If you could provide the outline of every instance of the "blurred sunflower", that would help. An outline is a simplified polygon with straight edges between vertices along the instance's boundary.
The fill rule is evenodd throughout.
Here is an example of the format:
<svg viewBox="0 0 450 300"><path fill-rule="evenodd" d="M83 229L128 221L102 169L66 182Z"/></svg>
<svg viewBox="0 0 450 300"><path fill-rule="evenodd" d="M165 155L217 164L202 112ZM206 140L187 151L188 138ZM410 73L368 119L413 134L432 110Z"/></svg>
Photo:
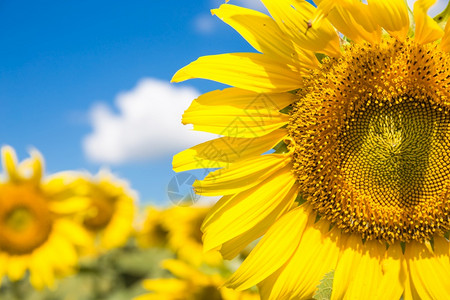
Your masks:
<svg viewBox="0 0 450 300"><path fill-rule="evenodd" d="M175 260L165 260L162 264L164 268L171 272L176 278L152 279L143 281L144 288L152 292L152 293L144 295L134 298L134 300L256 300L260 299L259 295L254 292L241 292L223 287L225 280L217 271L209 272L204 272L194 267L183 261Z"/></svg>
<svg viewBox="0 0 450 300"><path fill-rule="evenodd" d="M166 225L164 221L164 210L160 210L153 207L148 207L146 210L146 215L143 223L141 228L137 230L136 235L136 241L140 248L159 247L163 247L167 246L168 242L169 234L169 230Z"/></svg>
<svg viewBox="0 0 450 300"><path fill-rule="evenodd" d="M31 283L36 289L54 286L55 278L71 274L75 271L78 262L77 247L86 247L91 241L87 233L72 220L71 216L87 208L87 202L82 198L75 197L67 193L67 188L70 184L71 179L62 175L55 175L46 179L43 178L44 164L42 157L36 150L31 152L31 157L18 165L15 153L11 147L5 146L2 150L2 158L5 171L5 178L0 184L0 281L5 274L12 281L17 281L25 276L28 269Z"/></svg>
<svg viewBox="0 0 450 300"><path fill-rule="evenodd" d="M411 22L406 1L400 0L319 0L317 8L303 0L262 0L272 17L252 10L225 4L212 12L239 32L259 53L234 53L202 57L178 71L172 80L177 82L196 77L213 80L235 87L207 93L194 100L183 116L183 123L192 123L195 129L219 134L224 136L184 151L174 157L174 170L181 171L198 168L223 167L193 185L200 195L226 195L212 208L203 225L205 250L220 248L225 258L232 258L247 244L264 234L262 239L227 283L228 287L243 289L259 284L263 299L307 299L313 297L321 278L335 271L331 299L450 299L449 228L450 188L450 29L448 8L434 20L426 14L435 0L419 0L415 2Z"/></svg>
<svg viewBox="0 0 450 300"><path fill-rule="evenodd" d="M171 207L164 212L164 223L169 232L169 246L176 251L179 258L197 266L203 263L210 265L218 265L222 263L222 258L219 252L212 250L213 251L204 252L202 238L201 225L210 208L207 207Z"/></svg>
<svg viewBox="0 0 450 300"><path fill-rule="evenodd" d="M80 176L79 180L82 184L83 188L79 190L80 196L83 196L90 200L90 205L87 213L83 215L83 225L92 235L98 238L98 250L102 251L122 246L126 243L132 231L133 220L136 208L135 203L136 196L134 191L129 188L127 182L115 178L112 174L107 171L101 170L95 177L85 176Z"/></svg>

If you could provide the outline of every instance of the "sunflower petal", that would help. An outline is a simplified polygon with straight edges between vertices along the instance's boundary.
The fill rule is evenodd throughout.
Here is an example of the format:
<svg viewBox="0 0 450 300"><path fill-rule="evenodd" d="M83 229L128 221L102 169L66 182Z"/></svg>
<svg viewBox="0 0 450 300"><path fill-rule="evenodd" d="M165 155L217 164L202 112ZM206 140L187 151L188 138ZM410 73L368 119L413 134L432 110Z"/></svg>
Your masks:
<svg viewBox="0 0 450 300"><path fill-rule="evenodd" d="M335 269L339 254L339 247L341 236L340 230L336 226L333 230L329 231L330 225L329 221L321 220L314 224L314 218L311 218L304 232L299 245L290 259L276 274L271 275L274 279L269 298L275 300L304 299L308 299L312 298L321 280L325 274ZM268 284L269 280L262 284Z"/></svg>
<svg viewBox="0 0 450 300"><path fill-rule="evenodd" d="M263 13L253 10L237 6L226 4L222 4L219 9L212 10L212 13L216 15L226 23L232 27L238 32L257 50L274 58L305 67L316 67L318 63L313 53L308 51L297 52L292 44L273 19Z"/></svg>
<svg viewBox="0 0 450 300"><path fill-rule="evenodd" d="M15 152L13 148L9 146L3 146L1 150L2 154L2 163L6 173L10 181L16 182L21 180L22 178L19 174L17 168L17 157Z"/></svg>
<svg viewBox="0 0 450 300"><path fill-rule="evenodd" d="M195 78L200 78L212 80L243 89L260 93L271 92L283 92L297 89L302 86L302 75L305 75L289 66L271 58L267 55L255 53L234 53L230 54L221 54L201 57L178 71L172 78L172 82L179 82Z"/></svg>
<svg viewBox="0 0 450 300"><path fill-rule="evenodd" d="M296 0L262 0L262 1L281 29L300 47L312 51L326 54L330 56L336 57L340 56L340 51L339 38L333 27L327 20L323 20L321 26L316 28L310 26L310 22L316 9L311 4L306 1Z"/></svg>
<svg viewBox="0 0 450 300"><path fill-rule="evenodd" d="M287 134L287 129L277 129L271 133L254 139L243 138L223 137L206 142L185 150L175 155L173 159L173 171L178 172L199 168L208 169L226 167L233 163L256 156L260 155L271 149L283 139Z"/></svg>
<svg viewBox="0 0 450 300"><path fill-rule="evenodd" d="M292 191L285 198L284 203L280 204L282 210L275 208L269 216L264 219L264 221L245 232L222 244L220 251L224 259L232 259L242 251L246 247L251 243L266 233L270 226L282 215L288 210L290 209L289 203L292 204L296 197L299 190L295 187L290 190Z"/></svg>
<svg viewBox="0 0 450 300"><path fill-rule="evenodd" d="M229 88L222 91L215 91L207 93L194 100L190 106L185 112L182 120L184 124L193 124L195 130L206 131L226 136L248 138L253 138L267 134L285 125L289 119L289 115L278 112L290 104L295 101L295 96L289 93L269 94L264 94L245 91L235 88Z"/></svg>
<svg viewBox="0 0 450 300"><path fill-rule="evenodd" d="M367 241L363 244L361 257L357 266L353 271L354 275L353 280L349 284L348 288L345 294L345 298L350 299L380 299L376 296L376 292L382 280L383 275L381 265L381 261L386 251L386 246L375 239L370 241Z"/></svg>
<svg viewBox="0 0 450 300"><path fill-rule="evenodd" d="M244 161L233 164L228 169L222 169L212 172L203 180L199 181L195 181L193 185L195 189L196 193L207 196L212 196L233 194L250 188L260 183L275 172L281 169L290 162L290 157L286 155L274 154L267 155L259 156Z"/></svg>
<svg viewBox="0 0 450 300"><path fill-rule="evenodd" d="M236 195L225 205L219 208L213 219L207 221L204 231L204 247L206 251L213 249L243 233L257 226L260 231L265 231L276 219L290 207L295 199L298 192L298 187L294 187L295 182L295 178L288 167L273 174L262 183L254 188Z"/></svg>
<svg viewBox="0 0 450 300"><path fill-rule="evenodd" d="M202 105L217 106L230 106L242 109L269 109L274 111L278 111L293 103L298 99L295 94L283 92L281 93L261 93L235 88L227 88L223 90L217 90L206 93L198 97L195 101Z"/></svg>
<svg viewBox="0 0 450 300"><path fill-rule="evenodd" d="M431 17L427 15L429 9L437 0L417 0L414 4L414 8L413 13L416 26L415 31L415 41L420 44L424 44L435 41L439 39L444 35L444 31L442 29Z"/></svg>
<svg viewBox="0 0 450 300"><path fill-rule="evenodd" d="M450 278L450 264L448 260L448 251L445 255L445 262L435 253L434 253L425 245L415 241L407 244L405 252L405 256L407 260L411 279L414 286L421 299L450 299L450 286L448 283L448 278Z"/></svg>
<svg viewBox="0 0 450 300"><path fill-rule="evenodd" d="M346 243L342 250L334 275L333 282L331 300L343 299L344 295L348 288L349 284L354 278L354 271L357 267L361 259L362 253L362 240L360 236L356 234L351 234L346 241Z"/></svg>
<svg viewBox="0 0 450 300"><path fill-rule="evenodd" d="M347 37L357 43L361 43L365 41L373 43L379 43L381 36L381 28L375 21L368 6L357 0L347 1L342 1L324 0L319 3L319 7L327 2L332 2L334 7L328 14L327 19L341 32Z"/></svg>
<svg viewBox="0 0 450 300"><path fill-rule="evenodd" d="M305 206L300 206L280 218L268 231L246 259L228 281L227 286L231 288L235 288L241 290L248 288L263 280L280 268L291 256L296 251L308 219L309 211Z"/></svg>
<svg viewBox="0 0 450 300"><path fill-rule="evenodd" d="M399 241L390 246L381 262L382 269L383 275L381 282L377 288L377 292L375 295L375 299L380 299L384 298L389 299L399 299L404 291L407 278L406 274L407 270L406 262L403 256L402 250Z"/></svg>
<svg viewBox="0 0 450 300"><path fill-rule="evenodd" d="M369 0L368 2L369 8L374 18L378 23L381 26L393 36L403 41L405 40L409 30L409 23L408 6L404 0Z"/></svg>
<svg viewBox="0 0 450 300"><path fill-rule="evenodd" d="M30 257L26 255L21 255L17 256L10 256L8 260L7 274L11 281L17 281L22 278L23 278L28 267L29 263Z"/></svg>
<svg viewBox="0 0 450 300"><path fill-rule="evenodd" d="M446 52L450 52L450 22L447 22L446 26L445 27L445 32L441 42L440 46L442 50L442 51Z"/></svg>
<svg viewBox="0 0 450 300"><path fill-rule="evenodd" d="M232 109L225 106L219 107L215 107L195 106L195 101L191 106L192 110L183 116L184 123L194 123L194 130L208 132L226 136L244 138L253 138L262 136L270 133L282 127L288 123L289 119L289 115L276 112L270 112L266 113L254 110L250 110Z"/></svg>

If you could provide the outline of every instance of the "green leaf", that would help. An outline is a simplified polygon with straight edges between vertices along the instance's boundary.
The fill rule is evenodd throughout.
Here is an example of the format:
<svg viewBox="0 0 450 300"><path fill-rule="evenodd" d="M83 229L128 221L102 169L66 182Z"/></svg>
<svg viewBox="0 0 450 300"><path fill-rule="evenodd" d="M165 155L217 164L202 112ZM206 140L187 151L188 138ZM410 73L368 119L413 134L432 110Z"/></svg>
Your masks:
<svg viewBox="0 0 450 300"><path fill-rule="evenodd" d="M329 300L331 297L333 281L334 274L334 270L332 270L332 271L326 274L325 275L318 286L317 285L318 289L314 295L313 298L317 300Z"/></svg>

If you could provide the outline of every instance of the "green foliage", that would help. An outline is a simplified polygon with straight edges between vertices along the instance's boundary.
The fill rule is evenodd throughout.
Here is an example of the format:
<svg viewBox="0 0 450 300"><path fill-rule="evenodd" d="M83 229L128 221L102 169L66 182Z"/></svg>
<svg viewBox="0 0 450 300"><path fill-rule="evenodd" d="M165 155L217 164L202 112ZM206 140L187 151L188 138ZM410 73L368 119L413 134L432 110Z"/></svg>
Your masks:
<svg viewBox="0 0 450 300"><path fill-rule="evenodd" d="M318 286L318 289L314 295L313 298L317 300L328 300L331 298L332 286L333 284L334 270L325 275Z"/></svg>
<svg viewBox="0 0 450 300"><path fill-rule="evenodd" d="M173 253L166 249L153 248L147 249L141 249L135 246L134 243L129 243L127 246L117 249L112 250L98 257L87 258L83 258L80 263L80 267L78 272L72 276L59 280L55 289L51 290L35 291L29 283L28 277L13 284L6 279L0 287L0 299L5 300L58 300L62 299L67 300L128 300L140 295L148 293L142 286L141 282L146 279L155 278L169 277L170 274L159 265L161 261L168 258L173 258Z"/></svg>

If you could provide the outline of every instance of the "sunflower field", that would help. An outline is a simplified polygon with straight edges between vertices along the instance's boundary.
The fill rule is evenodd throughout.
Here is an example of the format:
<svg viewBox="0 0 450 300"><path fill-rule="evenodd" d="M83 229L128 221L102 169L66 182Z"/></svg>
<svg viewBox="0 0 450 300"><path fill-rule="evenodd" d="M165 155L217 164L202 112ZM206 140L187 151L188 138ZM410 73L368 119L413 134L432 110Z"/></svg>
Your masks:
<svg viewBox="0 0 450 300"><path fill-rule="evenodd" d="M256 50L203 56L179 69L172 77L173 84L191 79L205 79L225 84L226 88L207 92L195 97L181 118L182 123L217 136L180 152L173 157L173 170L181 175L173 180L190 181L193 170L205 170L205 178L191 182L188 193L180 198L180 191L167 187L171 205L159 206L142 204L128 181L103 168L96 174L71 170L47 174L43 158L38 150L31 150L27 159L19 161L13 147L3 145L1 152L3 172L0 181L0 300L35 299L235 300L346 299L450 299L450 22L450 4L433 18L427 12L437 0L417 0L411 5L405 0L317 0L313 3L302 0L261 0L267 13L225 3L210 11L243 37ZM208 206L197 201L199 196L219 198Z"/></svg>

